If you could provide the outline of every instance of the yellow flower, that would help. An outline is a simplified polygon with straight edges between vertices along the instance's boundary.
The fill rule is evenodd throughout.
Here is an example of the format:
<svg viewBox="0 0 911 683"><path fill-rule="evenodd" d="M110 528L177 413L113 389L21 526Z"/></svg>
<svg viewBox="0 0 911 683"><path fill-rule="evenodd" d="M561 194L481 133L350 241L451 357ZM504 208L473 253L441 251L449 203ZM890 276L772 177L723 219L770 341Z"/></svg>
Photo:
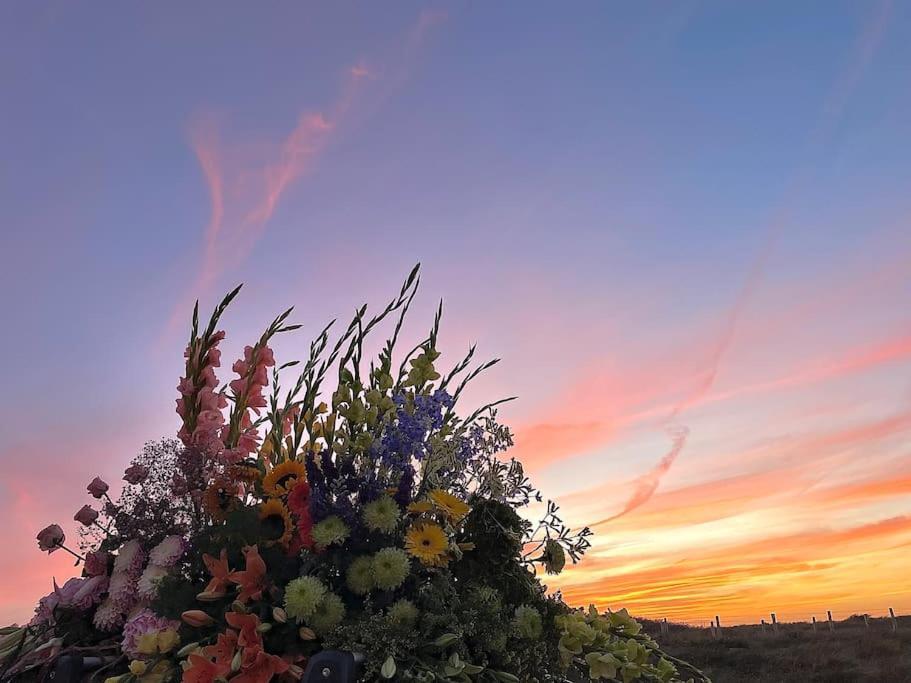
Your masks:
<svg viewBox="0 0 911 683"><path fill-rule="evenodd" d="M406 534L405 543L406 550L425 565L432 566L445 566L448 560L446 553L448 546L448 539L442 528L438 524L422 522L412 525Z"/></svg>
<svg viewBox="0 0 911 683"><path fill-rule="evenodd" d="M147 668L146 663L142 660L135 660L130 663L129 668L130 672L136 676L140 676L145 673Z"/></svg>
<svg viewBox="0 0 911 683"><path fill-rule="evenodd" d="M428 512L430 512L433 508L432 504L428 501L418 501L410 504L407 509L409 513L414 514L422 514Z"/></svg>
<svg viewBox="0 0 911 683"><path fill-rule="evenodd" d="M279 497L286 495L291 491L296 480L304 481L306 478L306 469L302 462L292 460L287 460L274 468L263 478L263 488L266 494L270 496Z"/></svg>
<svg viewBox="0 0 911 683"><path fill-rule="evenodd" d="M470 506L454 495L441 489L435 489L428 494L435 506L443 512L454 522L459 522L467 515L470 510Z"/></svg>
<svg viewBox="0 0 911 683"><path fill-rule="evenodd" d="M166 653L172 650L178 646L180 642L180 637L175 629L166 629L158 633L157 639L159 652Z"/></svg>
<svg viewBox="0 0 911 683"><path fill-rule="evenodd" d="M279 499L271 498L260 506L259 518L269 545L277 543L286 546L291 539L293 531L293 522L289 511Z"/></svg>
<svg viewBox="0 0 911 683"><path fill-rule="evenodd" d="M136 642L136 649L140 654L149 655L158 654L158 632L151 632L139 636Z"/></svg>

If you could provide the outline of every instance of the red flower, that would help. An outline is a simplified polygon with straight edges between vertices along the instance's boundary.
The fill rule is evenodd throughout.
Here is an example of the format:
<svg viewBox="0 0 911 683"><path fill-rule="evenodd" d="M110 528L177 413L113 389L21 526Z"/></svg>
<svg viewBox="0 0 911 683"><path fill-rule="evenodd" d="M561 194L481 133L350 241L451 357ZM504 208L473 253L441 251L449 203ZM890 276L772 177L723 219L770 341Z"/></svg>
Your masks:
<svg viewBox="0 0 911 683"><path fill-rule="evenodd" d="M265 564L258 552L256 545L244 547L244 552L246 563L245 571L235 571L228 574L228 579L239 586L239 593L237 598L241 603L261 598L266 570Z"/></svg>
<svg viewBox="0 0 911 683"><path fill-rule="evenodd" d="M309 510L310 488L309 484L305 481L298 480L292 489L287 499L288 508L296 515L300 517L305 514L309 516Z"/></svg>
<svg viewBox="0 0 911 683"><path fill-rule="evenodd" d="M240 673L231 679L232 683L268 683L275 674L283 673L288 670L289 664L280 657L266 653L260 649L253 651L247 649L244 653L244 661Z"/></svg>
<svg viewBox="0 0 911 683"><path fill-rule="evenodd" d="M302 547L312 550L316 545L312 537L312 532L313 524L309 509L305 509L298 517L298 525L297 527L299 540Z"/></svg>
<svg viewBox="0 0 911 683"><path fill-rule="evenodd" d="M53 552L60 547L62 547L65 540L65 535L60 525L52 524L40 531L36 537L41 551Z"/></svg>
<svg viewBox="0 0 911 683"><path fill-rule="evenodd" d="M230 570L228 566L226 549L222 549L219 558L215 558L207 554L203 554L203 560L208 570L213 578L211 580L202 593L212 597L222 597L226 592L230 578Z"/></svg>
<svg viewBox="0 0 911 683"><path fill-rule="evenodd" d="M238 638L235 632L230 630L225 633L219 633L216 644L204 648L204 652L207 657L214 658L216 663L225 664L229 666L234 656L238 642Z"/></svg>
<svg viewBox="0 0 911 683"><path fill-rule="evenodd" d="M109 489L109 485L104 481L98 477L95 477L87 487L87 491L94 497L97 499L101 498L106 494Z"/></svg>
<svg viewBox="0 0 911 683"><path fill-rule="evenodd" d="M256 628L260 625L260 618L254 614L242 614L235 612L226 612L225 618L229 625L239 630L237 645L246 648L262 648L262 642L261 635Z"/></svg>
<svg viewBox="0 0 911 683"><path fill-rule="evenodd" d="M74 515L74 520L85 526L91 526L97 519L100 514L89 505L85 505Z"/></svg>
<svg viewBox="0 0 911 683"><path fill-rule="evenodd" d="M212 683L219 678L225 678L230 670L230 663L213 662L206 657L196 654L190 654L188 660L191 666L183 672L182 679L183 683Z"/></svg>

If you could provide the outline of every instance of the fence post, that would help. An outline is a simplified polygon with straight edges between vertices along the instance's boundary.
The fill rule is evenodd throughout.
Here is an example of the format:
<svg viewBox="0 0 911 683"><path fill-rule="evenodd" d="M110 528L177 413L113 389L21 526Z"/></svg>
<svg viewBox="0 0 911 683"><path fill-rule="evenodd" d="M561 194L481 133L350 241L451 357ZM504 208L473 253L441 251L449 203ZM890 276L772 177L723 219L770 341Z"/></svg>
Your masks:
<svg viewBox="0 0 911 683"><path fill-rule="evenodd" d="M898 623L896 618L892 607L890 607L889 610L891 625L893 632L897 631Z"/></svg>
<svg viewBox="0 0 911 683"><path fill-rule="evenodd" d="M667 634L668 632L668 622L666 616L662 621L661 625L661 629L662 633Z"/></svg>
<svg viewBox="0 0 911 683"><path fill-rule="evenodd" d="M868 630L869 626L868 615L865 613L863 616L865 626Z"/></svg>
<svg viewBox="0 0 911 683"><path fill-rule="evenodd" d="M816 633L817 629L817 621L815 616L816 615L812 616L812 628L814 633Z"/></svg>
<svg viewBox="0 0 911 683"><path fill-rule="evenodd" d="M778 631L778 627L777 618L775 613L771 613L771 617L772 625L773 632L777 633Z"/></svg>
<svg viewBox="0 0 911 683"><path fill-rule="evenodd" d="M761 633L764 635L766 631L766 623L765 618L761 619Z"/></svg>
<svg viewBox="0 0 911 683"><path fill-rule="evenodd" d="M831 610L827 610L827 617L829 629L830 631L834 631L834 625L832 617L832 613Z"/></svg>
<svg viewBox="0 0 911 683"><path fill-rule="evenodd" d="M718 633L718 637L721 637L721 631L720 620L718 615L715 616L715 621L716 629Z"/></svg>

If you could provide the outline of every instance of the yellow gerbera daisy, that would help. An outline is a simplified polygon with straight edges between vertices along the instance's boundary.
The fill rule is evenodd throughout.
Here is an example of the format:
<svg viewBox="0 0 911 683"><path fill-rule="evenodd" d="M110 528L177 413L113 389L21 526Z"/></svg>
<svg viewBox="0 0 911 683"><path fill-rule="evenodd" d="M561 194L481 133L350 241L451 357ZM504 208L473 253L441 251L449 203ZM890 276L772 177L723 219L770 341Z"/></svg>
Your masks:
<svg viewBox="0 0 911 683"><path fill-rule="evenodd" d="M430 492L429 496L435 506L442 511L454 522L459 522L467 515L470 510L470 506L454 495L441 489L435 489Z"/></svg>
<svg viewBox="0 0 911 683"><path fill-rule="evenodd" d="M430 512L433 508L432 504L428 501L420 501L411 503L406 510L411 514L421 514L425 513Z"/></svg>
<svg viewBox="0 0 911 683"><path fill-rule="evenodd" d="M406 534L405 545L407 552L428 566L445 566L448 561L447 552L449 541L443 529L435 523L424 522L412 525Z"/></svg>
<svg viewBox="0 0 911 683"><path fill-rule="evenodd" d="M306 469L303 463L293 460L287 460L272 469L263 479L263 490L268 496L280 497L289 493L293 487L295 480L305 481L306 477Z"/></svg>
<svg viewBox="0 0 911 683"><path fill-rule="evenodd" d="M293 531L293 522L289 511L280 500L273 498L268 500L260 506L259 516L264 535L269 545L276 544L287 545L291 539Z"/></svg>

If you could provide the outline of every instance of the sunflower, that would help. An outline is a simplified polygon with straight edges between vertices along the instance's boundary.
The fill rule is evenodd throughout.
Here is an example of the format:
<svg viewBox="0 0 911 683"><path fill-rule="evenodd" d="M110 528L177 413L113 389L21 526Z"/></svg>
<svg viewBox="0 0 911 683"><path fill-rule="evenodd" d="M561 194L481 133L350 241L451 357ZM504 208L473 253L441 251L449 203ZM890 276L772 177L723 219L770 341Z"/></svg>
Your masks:
<svg viewBox="0 0 911 683"><path fill-rule="evenodd" d="M263 489L267 495L275 497L280 497L285 495L291 491L296 481L302 481L306 479L306 469L303 463L292 460L287 460L272 469L263 479Z"/></svg>
<svg viewBox="0 0 911 683"><path fill-rule="evenodd" d="M258 467L248 462L242 462L227 468L227 476L250 487L252 487L261 478L261 473Z"/></svg>
<svg viewBox="0 0 911 683"><path fill-rule="evenodd" d="M239 489L235 482L225 477L219 476L214 479L206 489L203 495L203 507L212 519L217 522L224 521L229 513L241 505L238 497Z"/></svg>
<svg viewBox="0 0 911 683"><path fill-rule="evenodd" d="M293 524L290 513L282 502L274 498L267 501L260 506L259 516L262 529L269 545L277 543L287 545L291 538L293 531Z"/></svg>
<svg viewBox="0 0 911 683"><path fill-rule="evenodd" d="M412 525L406 534L405 547L408 553L420 560L424 565L433 566L445 566L447 562L446 552L448 548L448 539L442 528L434 523L425 522Z"/></svg>
<svg viewBox="0 0 911 683"><path fill-rule="evenodd" d="M441 489L435 489L429 493L429 496L435 506L450 518L453 522L458 523L467 515L470 510L470 506L454 495Z"/></svg>

